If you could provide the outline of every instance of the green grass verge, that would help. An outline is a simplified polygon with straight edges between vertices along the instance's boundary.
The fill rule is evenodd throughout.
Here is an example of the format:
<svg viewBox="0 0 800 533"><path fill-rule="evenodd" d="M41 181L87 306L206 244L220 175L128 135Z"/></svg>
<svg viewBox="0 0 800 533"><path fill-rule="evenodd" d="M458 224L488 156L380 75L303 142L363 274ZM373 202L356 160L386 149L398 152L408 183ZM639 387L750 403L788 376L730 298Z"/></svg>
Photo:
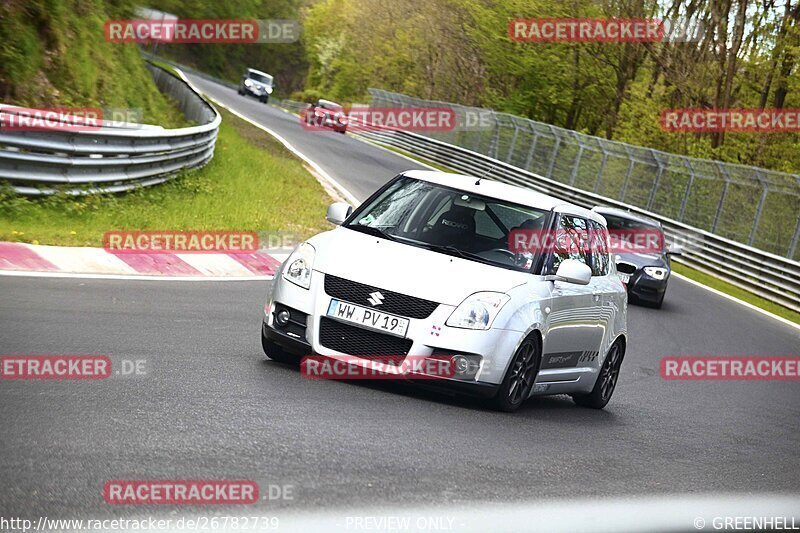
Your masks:
<svg viewBox="0 0 800 533"><path fill-rule="evenodd" d="M50 0L46 1L0 2L0 92L3 96L3 103L34 107L94 107L141 110L143 123L160 125L169 128L181 127L188 124L172 99L160 92L141 58L137 45L107 42L104 36L104 24L108 19L131 19L139 2L132 0L109 2L101 0Z"/></svg>
<svg viewBox="0 0 800 533"><path fill-rule="evenodd" d="M331 227L325 220L325 211L330 199L321 186L305 168L302 163L269 135L227 112L221 111L223 118L213 160L204 168L186 172L164 184L117 195L99 195L76 198L59 195L41 199L21 197L7 188L0 191L0 240L55 245L82 246L102 246L103 233L110 230L230 230L291 233L302 239Z"/></svg>
<svg viewBox="0 0 800 533"><path fill-rule="evenodd" d="M686 277L739 299L798 324L800 324L800 314L771 301L765 299L713 276L704 273L692 268L673 261L672 266L673 271Z"/></svg>

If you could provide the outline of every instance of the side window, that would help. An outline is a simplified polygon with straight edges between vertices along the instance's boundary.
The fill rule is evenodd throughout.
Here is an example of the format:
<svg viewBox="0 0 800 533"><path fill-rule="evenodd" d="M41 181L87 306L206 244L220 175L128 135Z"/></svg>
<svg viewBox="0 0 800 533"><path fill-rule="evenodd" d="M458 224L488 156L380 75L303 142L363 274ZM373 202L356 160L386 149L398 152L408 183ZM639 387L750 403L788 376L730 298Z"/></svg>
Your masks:
<svg viewBox="0 0 800 533"><path fill-rule="evenodd" d="M586 219L571 215L561 215L556 233L554 249L550 257L548 273L554 274L563 260L570 259L574 259L591 266L591 258L590 249L587 243L589 236L589 229Z"/></svg>
<svg viewBox="0 0 800 533"><path fill-rule="evenodd" d="M592 257L592 272L593 276L604 276L608 274L610 266L610 258L608 248L608 234L607 229L600 224L594 221L589 221L591 232L590 231L592 246L591 245Z"/></svg>

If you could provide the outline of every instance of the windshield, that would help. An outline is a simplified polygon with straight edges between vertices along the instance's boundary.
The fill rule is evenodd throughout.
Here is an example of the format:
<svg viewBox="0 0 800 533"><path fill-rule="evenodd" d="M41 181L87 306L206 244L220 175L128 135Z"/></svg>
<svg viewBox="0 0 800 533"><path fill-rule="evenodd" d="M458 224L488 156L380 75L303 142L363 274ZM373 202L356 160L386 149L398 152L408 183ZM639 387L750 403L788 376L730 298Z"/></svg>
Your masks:
<svg viewBox="0 0 800 533"><path fill-rule="evenodd" d="M639 253L645 252L652 253L659 253L664 247L664 237L661 228L657 225L630 218L601 213L606 220L609 233L613 242L618 242L620 246L616 247L618 253L632 252Z"/></svg>
<svg viewBox="0 0 800 533"><path fill-rule="evenodd" d="M251 79L267 85L272 85L273 78L271 76L258 74L253 72L249 72L248 77Z"/></svg>
<svg viewBox="0 0 800 533"><path fill-rule="evenodd" d="M509 269L527 271L534 263L534 254L526 252L518 253L509 250L508 239L510 231L521 228L544 228L547 211L473 194L428 182L405 177L399 179L380 195L357 212L351 222L345 226L351 229L380 235L386 238L479 262Z"/></svg>

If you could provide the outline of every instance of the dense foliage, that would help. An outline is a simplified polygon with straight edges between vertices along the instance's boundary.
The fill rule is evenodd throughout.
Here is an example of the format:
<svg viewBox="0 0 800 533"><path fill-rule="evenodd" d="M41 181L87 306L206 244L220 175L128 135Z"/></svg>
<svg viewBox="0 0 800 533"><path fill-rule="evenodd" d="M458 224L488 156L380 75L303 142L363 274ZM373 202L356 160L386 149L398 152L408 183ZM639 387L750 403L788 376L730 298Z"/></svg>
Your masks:
<svg viewBox="0 0 800 533"><path fill-rule="evenodd" d="M145 122L177 127L185 123L181 114L156 87L135 45L107 43L104 37L104 25L107 19L132 18L135 1L131 0L11 0L0 3L0 102L21 105L44 107L69 107L94 106L141 110Z"/></svg>
<svg viewBox="0 0 800 533"><path fill-rule="evenodd" d="M309 62L308 87L342 100L364 100L367 87L374 86L417 96L493 108L579 131L669 151L796 172L800 167L800 136L793 134L681 134L661 131L658 114L666 108L800 107L797 57L800 52L800 0L671 0L665 3L648 0L576 0L561 3L539 0L321 0L308 11L305 20L305 44ZM661 18L700 23L704 31L699 42L604 44L514 43L508 36L509 19L540 17L608 17Z"/></svg>

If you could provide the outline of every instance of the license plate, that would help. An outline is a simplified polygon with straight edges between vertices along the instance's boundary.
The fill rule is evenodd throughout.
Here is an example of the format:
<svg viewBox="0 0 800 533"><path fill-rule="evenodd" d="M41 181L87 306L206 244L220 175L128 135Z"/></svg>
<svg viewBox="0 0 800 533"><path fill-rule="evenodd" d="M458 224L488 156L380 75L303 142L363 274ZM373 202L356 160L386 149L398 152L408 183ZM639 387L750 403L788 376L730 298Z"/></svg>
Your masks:
<svg viewBox="0 0 800 533"><path fill-rule="evenodd" d="M630 280L632 274L618 273L618 275L620 279L624 284L628 284Z"/></svg>
<svg viewBox="0 0 800 533"><path fill-rule="evenodd" d="M385 313L372 309L341 301L332 298L328 308L327 315L345 322L356 324L371 329L388 333L402 337L406 336L409 323L408 319Z"/></svg>

